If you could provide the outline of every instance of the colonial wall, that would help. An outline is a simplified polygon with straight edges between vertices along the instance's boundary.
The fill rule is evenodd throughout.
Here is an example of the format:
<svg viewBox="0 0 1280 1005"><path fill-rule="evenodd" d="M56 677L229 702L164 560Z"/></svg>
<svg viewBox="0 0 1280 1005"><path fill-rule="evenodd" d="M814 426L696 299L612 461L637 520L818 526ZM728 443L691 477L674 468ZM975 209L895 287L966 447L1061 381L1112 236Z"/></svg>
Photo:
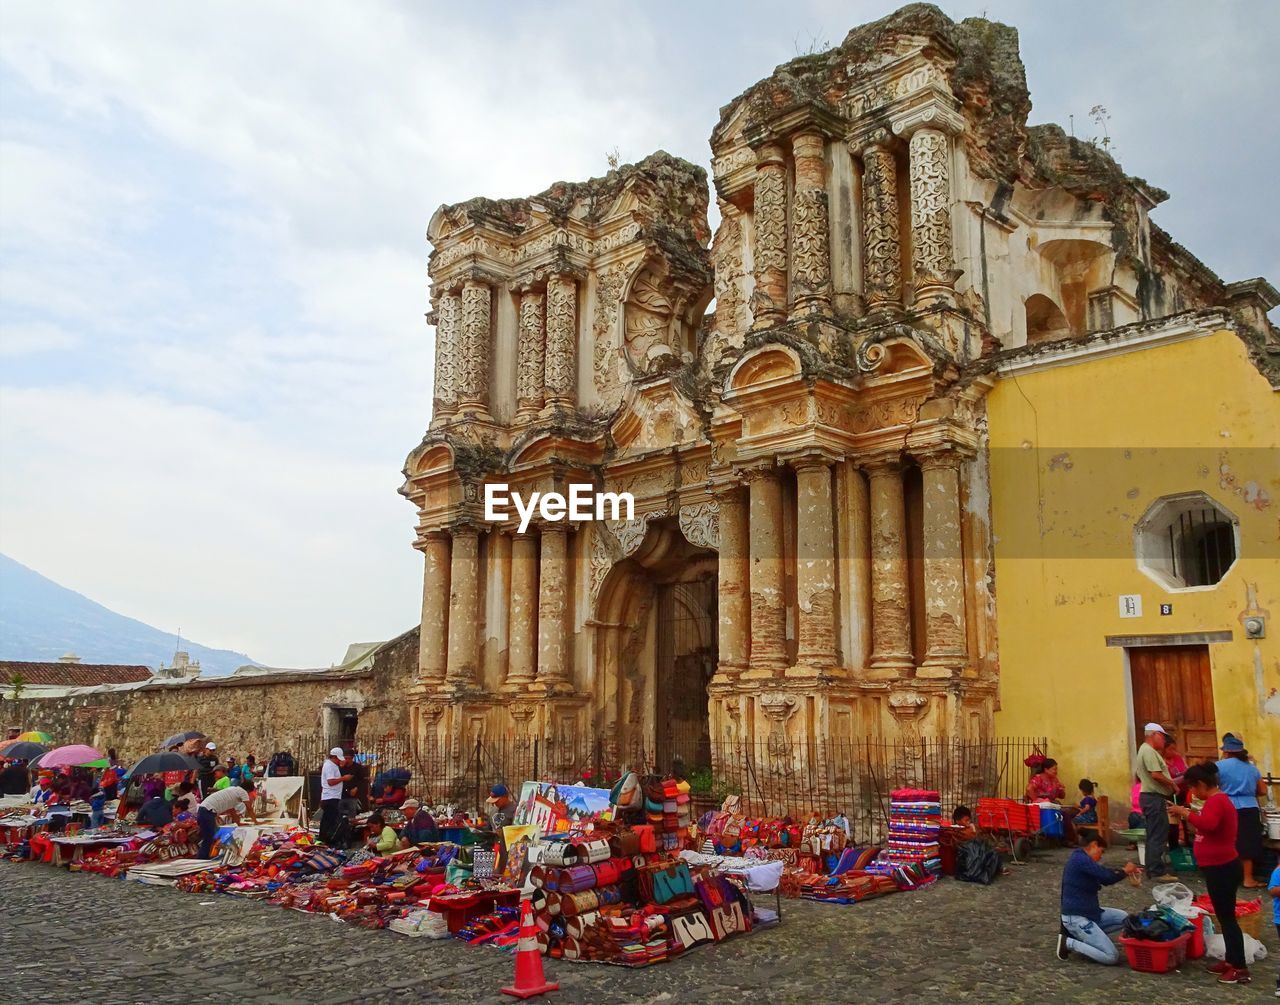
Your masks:
<svg viewBox="0 0 1280 1005"><path fill-rule="evenodd" d="M401 695L416 670L418 655L417 627L385 645L375 654L371 668L359 671L305 674L285 673L243 678L217 678L180 683L151 684L135 690L89 689L67 697L5 701L4 724L44 730L63 743L88 743L103 751L112 746L126 762L153 751L161 740L178 731L196 727L210 734L228 754L253 754L261 760L275 750L296 746L298 737L319 737L325 730L324 711L327 706L354 707L359 713L358 741L407 734L407 711Z"/></svg>
<svg viewBox="0 0 1280 1005"><path fill-rule="evenodd" d="M1250 360L1245 343L1234 332L1212 328L1160 346L1006 375L987 398L990 431L1001 681L998 731L1052 736L1068 789L1083 775L1099 781L1115 806L1127 805L1134 744L1127 650L1113 641L1120 636L1199 637L1206 633L1227 633L1229 641L1209 643L1217 734L1239 732L1263 769L1280 770L1280 549L1277 543L1277 500L1280 496L1280 400ZM1168 590L1140 570L1135 552L1135 527L1158 498L1195 491L1204 492L1238 520L1239 559L1217 586ZM1247 640L1243 620L1258 613L1266 616L1266 639ZM1141 617L1120 617L1120 596L1141 596Z"/></svg>

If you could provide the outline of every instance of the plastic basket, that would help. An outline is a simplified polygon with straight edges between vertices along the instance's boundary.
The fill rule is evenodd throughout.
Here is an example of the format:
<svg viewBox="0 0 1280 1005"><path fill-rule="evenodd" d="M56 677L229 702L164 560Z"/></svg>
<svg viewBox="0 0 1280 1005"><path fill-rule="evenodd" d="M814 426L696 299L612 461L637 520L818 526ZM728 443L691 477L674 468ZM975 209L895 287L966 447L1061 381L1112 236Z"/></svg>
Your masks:
<svg viewBox="0 0 1280 1005"><path fill-rule="evenodd" d="M1188 945L1192 936L1192 932L1187 932L1172 940L1166 941L1156 941L1137 939L1121 936L1119 942L1125 951L1130 967L1135 971L1147 973L1167 973L1179 968L1186 961Z"/></svg>

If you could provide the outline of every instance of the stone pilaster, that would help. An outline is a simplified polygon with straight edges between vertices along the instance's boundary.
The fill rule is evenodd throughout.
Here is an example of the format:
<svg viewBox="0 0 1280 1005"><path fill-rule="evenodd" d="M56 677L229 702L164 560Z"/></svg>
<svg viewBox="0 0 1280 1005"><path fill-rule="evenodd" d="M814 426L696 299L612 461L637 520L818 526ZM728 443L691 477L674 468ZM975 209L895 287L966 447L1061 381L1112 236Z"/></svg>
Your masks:
<svg viewBox="0 0 1280 1005"><path fill-rule="evenodd" d="M519 314L519 335L516 384L517 400L516 423L526 423L536 417L544 402L545 344L545 297L543 292L527 289L521 292Z"/></svg>
<svg viewBox="0 0 1280 1005"><path fill-rule="evenodd" d="M830 313L831 293L830 248L826 184L825 141L820 133L801 133L792 139L795 176L791 230L791 274L793 291L792 318Z"/></svg>
<svg viewBox="0 0 1280 1005"><path fill-rule="evenodd" d="M832 481L832 472L829 460L823 457L805 457L793 462L797 480L797 551L796 574L798 637L797 664L808 667L830 668L837 664L835 625L836 581Z"/></svg>
<svg viewBox="0 0 1280 1005"><path fill-rule="evenodd" d="M461 299L461 313L459 346L461 370L463 377L458 406L460 410L468 409L487 414L492 313L491 308L491 288L485 283L476 279L467 279L464 284Z"/></svg>
<svg viewBox="0 0 1280 1005"><path fill-rule="evenodd" d="M577 354L577 294L576 283L572 276L558 275L549 280L547 288L546 315L545 392L547 407L573 408L576 400Z"/></svg>
<svg viewBox="0 0 1280 1005"><path fill-rule="evenodd" d="M895 454L871 459L866 464L869 481L872 571L872 639L871 676L885 678L907 675L913 666L906 550L906 521L901 459Z"/></svg>
<svg viewBox="0 0 1280 1005"><path fill-rule="evenodd" d="M463 524L453 528L449 602L448 657L446 678L449 685L456 687L475 687L478 662L478 528Z"/></svg>
<svg viewBox="0 0 1280 1005"><path fill-rule="evenodd" d="M959 469L964 457L958 450L945 448L917 456L923 478L923 516L926 655L918 676L951 676L959 674L968 657Z"/></svg>
<svg viewBox="0 0 1280 1005"><path fill-rule="evenodd" d="M458 404L459 370L458 331L461 312L460 296L454 292L447 292L441 295L437 308L433 406L433 422L449 417L456 412Z"/></svg>
<svg viewBox="0 0 1280 1005"><path fill-rule="evenodd" d="M909 167L912 237L913 290L916 303L938 299L951 304L955 303L954 285L959 273L955 270L951 218L952 189L951 180L951 135L964 130L964 118L957 112L940 103L929 103L908 112L893 122L893 132L909 138Z"/></svg>
<svg viewBox="0 0 1280 1005"><path fill-rule="evenodd" d="M424 573L421 616L419 664L419 679L426 681L443 681L446 672L450 583L450 544L448 535L442 532L434 532L426 535L423 549L424 559Z"/></svg>
<svg viewBox="0 0 1280 1005"><path fill-rule="evenodd" d="M550 690L571 690L567 662L567 628L569 597L568 582L568 531L563 523L548 523L541 528L538 623L538 660L537 683Z"/></svg>
<svg viewBox="0 0 1280 1005"><path fill-rule="evenodd" d="M509 614L511 579L512 538L508 532L494 526L487 534L487 572L484 615L485 633L483 652L484 680L486 688L497 688L506 680L509 654Z"/></svg>
<svg viewBox="0 0 1280 1005"><path fill-rule="evenodd" d="M754 215L755 233L754 266L755 289L752 296L753 328L767 328L785 321L787 310L787 206L786 164L782 148L769 142L758 151L754 189Z"/></svg>
<svg viewBox="0 0 1280 1005"><path fill-rule="evenodd" d="M749 666L751 638L751 616L748 538L748 513L741 486L733 483L716 488L715 494L719 509L718 597L719 632L718 655L721 673L739 674Z"/></svg>
<svg viewBox="0 0 1280 1005"><path fill-rule="evenodd" d="M535 679L537 660L539 606L538 589L538 538L530 534L516 534L513 541L511 562L510 633L507 686L513 689L521 688Z"/></svg>
<svg viewBox="0 0 1280 1005"><path fill-rule="evenodd" d="M742 472L749 485L749 528L751 645L749 674L775 677L787 664L785 573L782 487L777 469L770 465L761 465Z"/></svg>
<svg viewBox="0 0 1280 1005"><path fill-rule="evenodd" d="M889 146L890 136L887 130L880 129L873 132L867 139L861 152L864 167L863 182L863 207L865 262L865 299L869 313L900 308L902 303L900 233L895 156Z"/></svg>

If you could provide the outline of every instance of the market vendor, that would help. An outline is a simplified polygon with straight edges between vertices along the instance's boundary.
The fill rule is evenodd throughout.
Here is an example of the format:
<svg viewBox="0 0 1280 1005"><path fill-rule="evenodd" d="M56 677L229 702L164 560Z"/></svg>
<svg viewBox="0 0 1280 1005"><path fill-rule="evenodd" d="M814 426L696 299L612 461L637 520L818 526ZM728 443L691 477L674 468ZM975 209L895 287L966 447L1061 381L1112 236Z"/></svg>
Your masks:
<svg viewBox="0 0 1280 1005"><path fill-rule="evenodd" d="M1079 811L1079 807L1063 805L1066 795L1066 790L1058 775L1059 768L1057 760L1050 758L1045 758L1034 772L1027 785L1025 795L1027 802L1032 803L1048 802L1060 805L1063 822L1063 835L1068 844L1074 846L1077 838L1072 819Z"/></svg>
<svg viewBox="0 0 1280 1005"><path fill-rule="evenodd" d="M226 767L220 764L214 766L212 777L212 791L220 791L231 786L232 782Z"/></svg>
<svg viewBox="0 0 1280 1005"><path fill-rule="evenodd" d="M499 782L492 786L490 797L486 800L488 821L490 829L500 836L504 827L513 823L514 813L514 803L505 784Z"/></svg>
<svg viewBox="0 0 1280 1005"><path fill-rule="evenodd" d="M406 795L406 783L396 776L387 776L383 782L381 794L370 801L373 805L385 808L400 808L405 801Z"/></svg>
<svg viewBox="0 0 1280 1005"><path fill-rule="evenodd" d="M435 819L428 809L421 807L417 799L409 798L404 801L401 807L407 820L401 833L400 846L405 848L424 843L434 843L439 841L439 832Z"/></svg>
<svg viewBox="0 0 1280 1005"><path fill-rule="evenodd" d="M1101 887L1115 884L1129 875L1139 874L1142 869L1135 863L1127 861L1122 869L1104 867L1099 864L1105 850L1102 836L1095 832L1087 838L1083 847L1075 849L1068 859L1063 873L1061 887L1060 924L1056 954L1059 960L1067 960L1071 951L1106 965L1114 965L1120 961L1120 950L1107 934L1121 929L1128 916L1126 911L1116 908L1102 908L1098 899Z"/></svg>
<svg viewBox="0 0 1280 1005"><path fill-rule="evenodd" d="M179 784L173 803L173 813L178 814L185 812L196 815L200 800L194 781L184 781Z"/></svg>
<svg viewBox="0 0 1280 1005"><path fill-rule="evenodd" d="M368 819L366 825L366 847L380 855L386 855L391 853L399 847L399 838L394 829L387 824L380 813L375 812Z"/></svg>
<svg viewBox="0 0 1280 1005"><path fill-rule="evenodd" d="M232 786L210 794L198 805L197 818L201 837L198 857L202 859L210 859L213 845L217 834L219 817L229 817L234 824L239 824L242 812L247 814L251 822L258 823L251 810L254 793L253 785L245 787Z"/></svg>
<svg viewBox="0 0 1280 1005"><path fill-rule="evenodd" d="M154 797L146 802L137 813L136 821L140 826L161 827L171 823L173 819L173 806L162 795Z"/></svg>

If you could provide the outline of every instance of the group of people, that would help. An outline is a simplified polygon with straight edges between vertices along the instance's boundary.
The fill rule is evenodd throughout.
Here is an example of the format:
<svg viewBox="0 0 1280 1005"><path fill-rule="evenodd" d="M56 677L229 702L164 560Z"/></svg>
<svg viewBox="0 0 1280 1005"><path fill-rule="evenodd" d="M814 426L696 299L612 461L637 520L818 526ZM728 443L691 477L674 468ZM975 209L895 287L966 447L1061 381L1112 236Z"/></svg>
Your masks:
<svg viewBox="0 0 1280 1005"><path fill-rule="evenodd" d="M1249 984L1251 979L1236 911L1237 887L1261 888L1254 876L1255 864L1262 856L1262 823L1259 797L1266 795L1266 783L1250 760L1242 739L1228 732L1222 739L1222 759L1189 766L1182 759L1165 758L1174 740L1159 723L1150 722L1144 727L1144 740L1137 753L1138 805L1145 836L1146 874L1157 884L1178 879L1166 863L1171 817L1188 825L1194 833L1193 852L1224 940L1225 959L1208 967L1221 984ZM1065 960L1072 951L1098 962L1112 964L1119 961L1119 951L1108 935L1125 925L1126 911L1100 906L1099 891L1129 876L1141 876L1142 868L1129 861L1121 870L1100 865L1106 838L1096 831L1069 858L1062 878L1061 919L1056 955ZM1277 928L1280 932L1280 871L1277 867L1270 880Z"/></svg>

